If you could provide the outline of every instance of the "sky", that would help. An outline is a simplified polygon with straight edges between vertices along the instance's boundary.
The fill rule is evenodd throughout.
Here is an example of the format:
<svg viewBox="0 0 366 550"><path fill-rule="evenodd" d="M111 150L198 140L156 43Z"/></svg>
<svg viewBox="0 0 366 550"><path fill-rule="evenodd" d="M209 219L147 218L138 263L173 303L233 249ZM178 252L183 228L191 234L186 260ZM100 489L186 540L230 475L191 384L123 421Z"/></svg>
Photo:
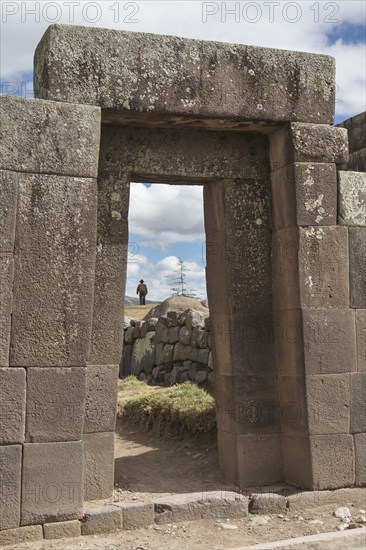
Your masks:
<svg viewBox="0 0 366 550"><path fill-rule="evenodd" d="M285 1L272 1L212 2L196 0L132 1L10 1L2 0L0 4L0 92L32 97L32 75L33 53L44 32L50 24L58 23L110 28L140 32L148 32L193 38L326 54L336 57L337 74L336 124L366 109L366 3L362 0L315 1L311 0ZM128 274L126 295L135 296L138 279L143 278L147 283L151 300L162 300L171 293L166 276L174 272L178 256L182 258L187 268L187 284L203 298L206 294L205 283L204 238L202 188L197 186L146 185L132 182L130 199Z"/></svg>

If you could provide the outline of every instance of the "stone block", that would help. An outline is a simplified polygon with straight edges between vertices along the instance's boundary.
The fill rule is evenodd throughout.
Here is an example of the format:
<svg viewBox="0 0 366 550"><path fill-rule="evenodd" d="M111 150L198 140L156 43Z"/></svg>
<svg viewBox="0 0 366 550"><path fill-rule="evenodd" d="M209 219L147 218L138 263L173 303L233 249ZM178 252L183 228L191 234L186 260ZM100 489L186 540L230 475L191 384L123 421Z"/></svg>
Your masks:
<svg viewBox="0 0 366 550"><path fill-rule="evenodd" d="M215 119L244 120L278 120L282 121L302 120L328 124L333 123L334 107L334 59L323 55L204 41L115 30L61 25L53 25L48 28L35 52L35 96L77 103L96 104L119 111L138 112L154 111L169 116L200 117L212 120L211 128ZM164 75L153 79L147 75L156 74L158 66L167 68ZM266 90L266 96L271 99L258 104L259 90ZM138 55L142 52L155 51L154 58ZM105 60L102 70L95 62L96 58ZM247 60L247 70L243 71L243 59ZM273 66L276 66L276 80L273 79ZM231 69L228 77L227 68L230 64ZM83 73L89 75L86 82ZM133 84L138 81L138 90Z"/></svg>
<svg viewBox="0 0 366 550"><path fill-rule="evenodd" d="M283 477L282 464L281 435L276 433L274 434L263 434L239 435L237 440L238 450L238 461L239 483L241 489L254 484L260 485L268 483L276 483L282 481Z"/></svg>
<svg viewBox="0 0 366 550"><path fill-rule="evenodd" d="M355 326L355 313L350 309L303 309L302 316L303 323L304 343L305 369L307 374L333 374L353 371L357 370Z"/></svg>
<svg viewBox="0 0 366 550"><path fill-rule="evenodd" d="M165 344L162 354L162 361L164 364L168 364L172 363L174 354L175 346L171 344Z"/></svg>
<svg viewBox="0 0 366 550"><path fill-rule="evenodd" d="M170 344L174 344L178 342L179 340L179 335L180 327L178 326L174 326L176 327L170 327L168 330L168 343Z"/></svg>
<svg viewBox="0 0 366 550"><path fill-rule="evenodd" d="M117 506L109 505L108 505L87 509L81 521L81 535L92 535L102 533L109 533L117 531L122 528L122 511Z"/></svg>
<svg viewBox="0 0 366 550"><path fill-rule="evenodd" d="M349 227L349 258L350 280L350 299L351 307L361 309L366 309L366 227Z"/></svg>
<svg viewBox="0 0 366 550"><path fill-rule="evenodd" d="M156 355L155 360L156 365L158 365L162 364L163 360L163 354L164 344L162 343L160 343L155 345L155 351Z"/></svg>
<svg viewBox="0 0 366 550"><path fill-rule="evenodd" d="M154 339L155 337L153 331L146 334L145 338L140 338L135 341L133 348L131 359L131 374L138 376L141 372L145 372L147 374L151 374L152 370L155 363L155 350Z"/></svg>
<svg viewBox="0 0 366 550"><path fill-rule="evenodd" d="M253 514L287 514L287 498L282 495L274 493L254 493L250 496L249 505L249 511Z"/></svg>
<svg viewBox="0 0 366 550"><path fill-rule="evenodd" d="M25 439L28 442L48 442L80 440L82 432L85 403L86 369L73 367L66 367L60 368L32 367L27 369L27 409Z"/></svg>
<svg viewBox="0 0 366 550"><path fill-rule="evenodd" d="M21 524L23 525L79 519L82 515L83 503L83 447L81 442L71 442L43 443L25 443L23 447L22 503L21 512Z"/></svg>
<svg viewBox="0 0 366 550"><path fill-rule="evenodd" d="M0 462L1 482L0 505L0 531L6 529L12 529L20 526L21 487L21 473L22 445L10 445L8 446L0 446Z"/></svg>
<svg viewBox="0 0 366 550"><path fill-rule="evenodd" d="M168 343L168 327L166 326L159 320L156 325L155 330L155 342L156 344L163 343Z"/></svg>
<svg viewBox="0 0 366 550"><path fill-rule="evenodd" d="M47 175L20 174L19 182L20 190L16 242L14 289L12 323L11 366L84 366L89 352L93 302L96 226L96 205L97 193L95 180Z"/></svg>
<svg viewBox="0 0 366 550"><path fill-rule="evenodd" d="M116 174L108 171L101 167L98 179L98 204L97 221L98 227L96 257L92 332L88 365L106 365L119 364L123 348L125 281L128 259L128 231L129 177L124 178L120 171Z"/></svg>
<svg viewBox="0 0 366 550"><path fill-rule="evenodd" d="M216 375L216 385L215 394L218 426L220 430L237 434L260 433L269 434L267 433L279 432L277 381L276 376L257 376L253 375L232 377L226 376Z"/></svg>
<svg viewBox="0 0 366 550"><path fill-rule="evenodd" d="M18 179L19 177L17 172L6 171L0 170L0 233L1 237L0 250L1 253L13 253L14 249L15 229L18 194Z"/></svg>
<svg viewBox="0 0 366 550"><path fill-rule="evenodd" d="M155 514L155 523L160 524L172 523L202 519L229 518L242 518L248 516L248 498L240 494L231 491L217 492L219 491L207 492L202 492L176 495L158 498L154 500Z"/></svg>
<svg viewBox="0 0 366 550"><path fill-rule="evenodd" d="M364 112L359 114L344 121L337 125L348 130L349 148L351 153L358 150L363 147L366 141L366 112Z"/></svg>
<svg viewBox="0 0 366 550"><path fill-rule="evenodd" d="M179 342L182 344L187 346L190 345L191 337L191 331L188 327L184 326L182 326L180 331L179 334Z"/></svg>
<svg viewBox="0 0 366 550"><path fill-rule="evenodd" d="M96 177L98 169L101 117L99 108L84 104L72 104L21 98L13 95L2 95L0 99L2 118L2 138L0 146L0 168L22 172L35 173L55 174L82 177ZM38 139L35 145L35 135Z"/></svg>
<svg viewBox="0 0 366 550"><path fill-rule="evenodd" d="M132 530L146 528L154 524L154 503L136 502L114 502L113 505L118 507L122 512L122 526L124 530Z"/></svg>
<svg viewBox="0 0 366 550"><path fill-rule="evenodd" d="M283 459L284 481L288 484L296 487L309 488L313 488L312 469L310 450L310 443L308 434L298 433L287 433L282 435L282 447Z"/></svg>
<svg viewBox="0 0 366 550"><path fill-rule="evenodd" d="M364 147L354 152L349 155L349 158L348 167L351 171L360 172L366 172L366 147Z"/></svg>
<svg viewBox="0 0 366 550"><path fill-rule="evenodd" d="M124 333L124 342L127 343L133 343L134 341L134 328L135 327L131 326L127 328Z"/></svg>
<svg viewBox="0 0 366 550"><path fill-rule="evenodd" d="M173 361L184 361L190 359L187 352L188 346L186 346L178 342L174 347L173 357Z"/></svg>
<svg viewBox="0 0 366 550"><path fill-rule="evenodd" d="M313 479L313 489L321 490L326 489L334 489L342 487L352 486L355 482L354 451L353 436L345 434L333 434L329 435L316 435L310 436L310 445L312 461Z"/></svg>
<svg viewBox="0 0 366 550"><path fill-rule="evenodd" d="M366 173L361 172L343 171L338 171L338 223L342 225L351 226L357 226L366 227Z"/></svg>
<svg viewBox="0 0 366 550"><path fill-rule="evenodd" d="M304 433L307 431L308 421L308 415L306 399L305 384L304 376L290 375L280 375L278 379L279 406L280 414L281 431L284 433Z"/></svg>
<svg viewBox="0 0 366 550"><path fill-rule="evenodd" d="M13 254L7 253L0 253L0 281L1 279L0 295L0 366L5 367L9 366L9 352L10 342L11 322L13 298L14 259L13 258Z"/></svg>
<svg viewBox="0 0 366 550"><path fill-rule="evenodd" d="M92 433L83 435L84 451L84 499L88 501L93 500L100 500L105 498L109 498L112 494L114 485L114 435L112 431L111 433Z"/></svg>
<svg viewBox="0 0 366 550"><path fill-rule="evenodd" d="M209 350L210 349L199 349L198 352L197 361L200 363L208 365L206 364L208 364Z"/></svg>
<svg viewBox="0 0 366 550"><path fill-rule="evenodd" d="M351 399L350 378L349 374L330 374L326 375L309 375L306 379L306 396L308 408L308 414L309 430L310 434L337 434L341 433L345 434L349 432L350 414Z"/></svg>
<svg viewBox="0 0 366 550"><path fill-rule="evenodd" d="M222 477L225 482L238 483L238 464L237 437L236 433L227 432L223 430L222 431L218 425L218 448L220 472Z"/></svg>
<svg viewBox="0 0 366 550"><path fill-rule="evenodd" d="M356 310L356 334L357 356L357 371L366 371L366 310Z"/></svg>
<svg viewBox="0 0 366 550"><path fill-rule="evenodd" d="M366 485L366 433L359 433L354 435L355 455L355 463L356 485L360 486Z"/></svg>
<svg viewBox="0 0 366 550"><path fill-rule="evenodd" d="M119 367L119 377L122 378L129 376L131 373L131 362L133 347L133 345L124 345L123 350L123 352Z"/></svg>
<svg viewBox="0 0 366 550"><path fill-rule="evenodd" d="M148 332L156 331L155 330L155 328L158 320L159 319L151 317L153 318L149 318L146 322L145 320L141 326L140 331L140 333L142 338L144 338Z"/></svg>
<svg viewBox="0 0 366 550"><path fill-rule="evenodd" d="M72 520L72 521L52 523L45 523L43 526L44 539L48 540L55 539L61 539L73 537L77 537L81 535L81 525L79 520Z"/></svg>
<svg viewBox="0 0 366 550"><path fill-rule="evenodd" d="M348 142L348 134L346 129L335 127L325 124L315 124L307 122L301 123L294 122L270 136L271 144L271 152L272 170L277 169L293 162L320 163L333 163L340 164L347 163L349 159Z"/></svg>
<svg viewBox="0 0 366 550"><path fill-rule="evenodd" d="M349 307L349 286L348 231L346 227L311 227L304 228L291 228L279 230L274 233L274 279L277 290L275 297L275 309L280 310L298 309L302 307L317 308L338 307Z"/></svg>
<svg viewBox="0 0 366 550"><path fill-rule="evenodd" d="M359 372L355 373L351 373L351 408L350 431L352 433L359 433L366 432L366 372Z"/></svg>
<svg viewBox="0 0 366 550"><path fill-rule="evenodd" d="M43 531L41 525L30 525L32 526L20 527L16 528L2 531L0 531L0 545L6 546L7 545L17 545L23 543L29 542L38 541L43 539Z"/></svg>
<svg viewBox="0 0 366 550"><path fill-rule="evenodd" d="M118 389L118 365L100 365L96 366L88 366L86 370L86 394L85 413L83 433L114 431L115 426Z"/></svg>
<svg viewBox="0 0 366 550"><path fill-rule="evenodd" d="M26 374L25 369L11 368L0 368L0 444L20 443L24 442L25 420L26 394Z"/></svg>
<svg viewBox="0 0 366 550"><path fill-rule="evenodd" d="M294 226L314 226L318 225L325 226L336 224L337 206L337 173L335 164L317 163L292 163L271 173L274 217L274 225L275 229Z"/></svg>

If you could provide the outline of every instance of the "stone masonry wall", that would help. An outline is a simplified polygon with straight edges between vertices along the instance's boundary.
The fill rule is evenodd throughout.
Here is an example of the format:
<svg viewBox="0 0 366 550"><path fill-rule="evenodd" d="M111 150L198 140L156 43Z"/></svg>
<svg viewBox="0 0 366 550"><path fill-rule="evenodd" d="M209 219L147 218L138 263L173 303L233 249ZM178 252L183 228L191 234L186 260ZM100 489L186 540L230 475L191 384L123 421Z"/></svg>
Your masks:
<svg viewBox="0 0 366 550"><path fill-rule="evenodd" d="M366 112L363 112L337 125L348 130L349 150L349 159L348 163L342 166L342 169L361 172L366 172Z"/></svg>
<svg viewBox="0 0 366 550"><path fill-rule="evenodd" d="M157 318L151 318L145 321L134 321L124 330L124 346L123 355L120 367L120 376L124 377L131 374L151 384L167 386L190 381L203 386L208 389L212 389L214 379L211 348L211 339L208 313L188 310L181 314L171 311L165 316Z"/></svg>

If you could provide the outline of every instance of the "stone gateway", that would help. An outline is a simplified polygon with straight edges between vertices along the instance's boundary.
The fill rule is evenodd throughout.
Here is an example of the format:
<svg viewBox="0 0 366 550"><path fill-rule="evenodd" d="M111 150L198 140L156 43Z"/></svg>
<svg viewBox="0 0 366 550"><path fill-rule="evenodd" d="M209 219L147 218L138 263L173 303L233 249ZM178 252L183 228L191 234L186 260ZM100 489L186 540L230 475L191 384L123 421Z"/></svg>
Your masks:
<svg viewBox="0 0 366 550"><path fill-rule="evenodd" d="M211 337L216 393L219 454L223 479L243 487L281 482L310 490L366 485L366 416L365 412L366 358L366 231L365 114L357 116L338 127L333 126L335 98L334 60L328 56L93 28L53 25L47 30L35 52L35 100L0 95L1 287L0 389L0 466L1 470L0 529L33 533L42 524L65 522L76 532L85 500L107 498L112 494L114 465L113 443L118 375L124 329L124 294L128 246L129 184L134 181L202 185L204 189L208 298L210 305ZM351 165L349 161L348 131L352 145Z"/></svg>

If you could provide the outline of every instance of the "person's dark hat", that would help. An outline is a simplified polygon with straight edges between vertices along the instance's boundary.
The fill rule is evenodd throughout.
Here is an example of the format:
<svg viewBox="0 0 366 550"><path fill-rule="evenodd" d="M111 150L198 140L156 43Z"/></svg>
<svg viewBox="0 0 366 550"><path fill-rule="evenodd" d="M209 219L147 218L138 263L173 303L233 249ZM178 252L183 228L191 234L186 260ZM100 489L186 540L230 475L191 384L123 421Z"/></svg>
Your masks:
<svg viewBox="0 0 366 550"><path fill-rule="evenodd" d="M141 278L140 283L144 283L144 280L142 279Z"/></svg>

